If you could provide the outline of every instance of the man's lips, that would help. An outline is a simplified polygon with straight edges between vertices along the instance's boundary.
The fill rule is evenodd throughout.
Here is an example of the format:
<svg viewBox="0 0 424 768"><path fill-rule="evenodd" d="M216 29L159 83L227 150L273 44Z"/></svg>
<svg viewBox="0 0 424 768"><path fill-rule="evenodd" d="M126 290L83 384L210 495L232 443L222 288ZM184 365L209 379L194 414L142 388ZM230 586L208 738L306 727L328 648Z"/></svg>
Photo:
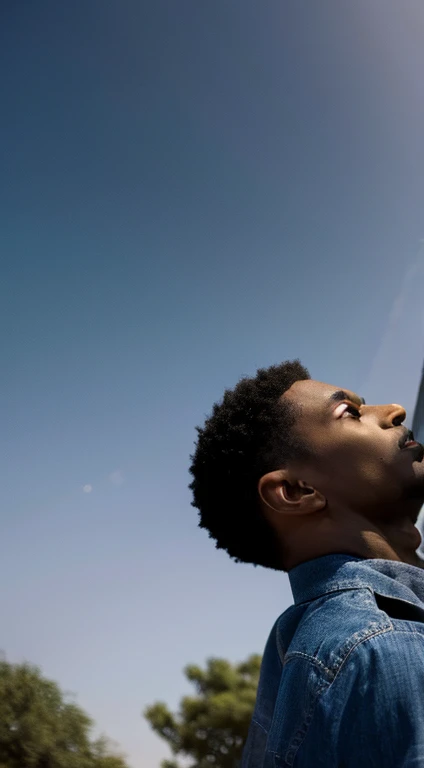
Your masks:
<svg viewBox="0 0 424 768"><path fill-rule="evenodd" d="M405 429L403 434L398 443L400 449L403 450L409 449L416 452L416 460L420 461L420 462L424 460L424 447L420 442L415 441L414 436L412 431Z"/></svg>
<svg viewBox="0 0 424 768"><path fill-rule="evenodd" d="M398 444L400 449L402 449L413 446L419 445L414 438L413 431L405 429L404 433L400 439Z"/></svg>

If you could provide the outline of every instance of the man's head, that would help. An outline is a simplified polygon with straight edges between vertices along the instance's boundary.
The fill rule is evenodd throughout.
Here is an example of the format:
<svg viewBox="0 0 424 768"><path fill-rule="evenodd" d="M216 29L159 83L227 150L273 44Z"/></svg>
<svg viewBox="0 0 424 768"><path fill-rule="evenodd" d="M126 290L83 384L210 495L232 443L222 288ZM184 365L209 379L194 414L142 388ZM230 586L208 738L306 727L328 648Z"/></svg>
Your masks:
<svg viewBox="0 0 424 768"><path fill-rule="evenodd" d="M198 431L198 441L191 465L193 502L200 512L200 526L208 529L217 547L226 549L235 559L286 571L300 562L333 552L345 552L372 557L392 557L408 561L407 549L419 547L419 535L414 526L424 498L424 451L421 445L403 447L408 434L402 423L407 415L400 405L369 406L353 392L312 380L299 360L257 371L256 377L242 379L233 391L226 391L221 404L215 404L212 415Z"/></svg>

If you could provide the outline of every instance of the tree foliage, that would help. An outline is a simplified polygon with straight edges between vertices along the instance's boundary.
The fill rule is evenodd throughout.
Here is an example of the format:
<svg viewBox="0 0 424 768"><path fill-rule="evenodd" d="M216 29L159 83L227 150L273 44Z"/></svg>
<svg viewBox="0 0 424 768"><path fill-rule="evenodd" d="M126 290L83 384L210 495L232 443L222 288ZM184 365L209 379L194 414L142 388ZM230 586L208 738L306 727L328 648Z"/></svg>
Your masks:
<svg viewBox="0 0 424 768"><path fill-rule="evenodd" d="M37 668L27 664L13 665L3 660L0 663L0 768L127 768L125 761L121 757L111 753L104 738L94 741L90 741L90 733L93 723L86 713L72 701L68 701L55 682L45 679Z"/></svg>
<svg viewBox="0 0 424 768"><path fill-rule="evenodd" d="M260 655L252 655L244 663L232 664L224 659L212 658L207 661L205 671L196 665L188 665L184 670L186 678L195 685L196 695L182 697L177 715L172 714L165 703L157 702L145 710L144 715L155 732L167 741L174 755L191 758L192 762L190 768L236 768L239 764L254 707L259 676L261 660ZM178 768L178 762L166 760L162 764L162 768Z"/></svg>

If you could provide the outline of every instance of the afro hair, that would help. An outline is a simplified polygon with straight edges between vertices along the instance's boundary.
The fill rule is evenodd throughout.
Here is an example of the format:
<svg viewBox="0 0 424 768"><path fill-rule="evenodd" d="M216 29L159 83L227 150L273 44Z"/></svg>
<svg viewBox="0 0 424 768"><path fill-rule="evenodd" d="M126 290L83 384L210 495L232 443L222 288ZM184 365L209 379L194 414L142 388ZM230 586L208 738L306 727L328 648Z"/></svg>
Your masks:
<svg viewBox="0 0 424 768"><path fill-rule="evenodd" d="M307 447L294 432L298 407L280 398L298 380L311 379L308 371L298 359L258 370L255 377L243 377L233 390L226 390L221 403L214 404L211 417L207 418L203 427L196 427L198 438L191 460L190 472L193 478L190 485L193 495L192 505L199 510L199 526L208 530L211 538L215 539L217 548L223 549L238 562L244 562L284 571L282 550L271 527L261 512L259 501L258 482L262 475L284 466L295 457L308 455Z"/></svg>

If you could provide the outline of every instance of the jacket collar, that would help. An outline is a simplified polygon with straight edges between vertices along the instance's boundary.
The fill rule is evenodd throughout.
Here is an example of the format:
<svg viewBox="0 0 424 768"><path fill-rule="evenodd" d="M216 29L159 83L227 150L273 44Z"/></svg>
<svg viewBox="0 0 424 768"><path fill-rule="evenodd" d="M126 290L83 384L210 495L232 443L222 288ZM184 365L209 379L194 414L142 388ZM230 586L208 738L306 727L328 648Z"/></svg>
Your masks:
<svg viewBox="0 0 424 768"><path fill-rule="evenodd" d="M368 588L380 594L407 600L421 606L424 604L424 569L401 562L382 559L368 559L342 554L332 554L317 558L298 565L288 572L289 579L295 604L307 602L329 593L342 590L356 588Z"/></svg>

